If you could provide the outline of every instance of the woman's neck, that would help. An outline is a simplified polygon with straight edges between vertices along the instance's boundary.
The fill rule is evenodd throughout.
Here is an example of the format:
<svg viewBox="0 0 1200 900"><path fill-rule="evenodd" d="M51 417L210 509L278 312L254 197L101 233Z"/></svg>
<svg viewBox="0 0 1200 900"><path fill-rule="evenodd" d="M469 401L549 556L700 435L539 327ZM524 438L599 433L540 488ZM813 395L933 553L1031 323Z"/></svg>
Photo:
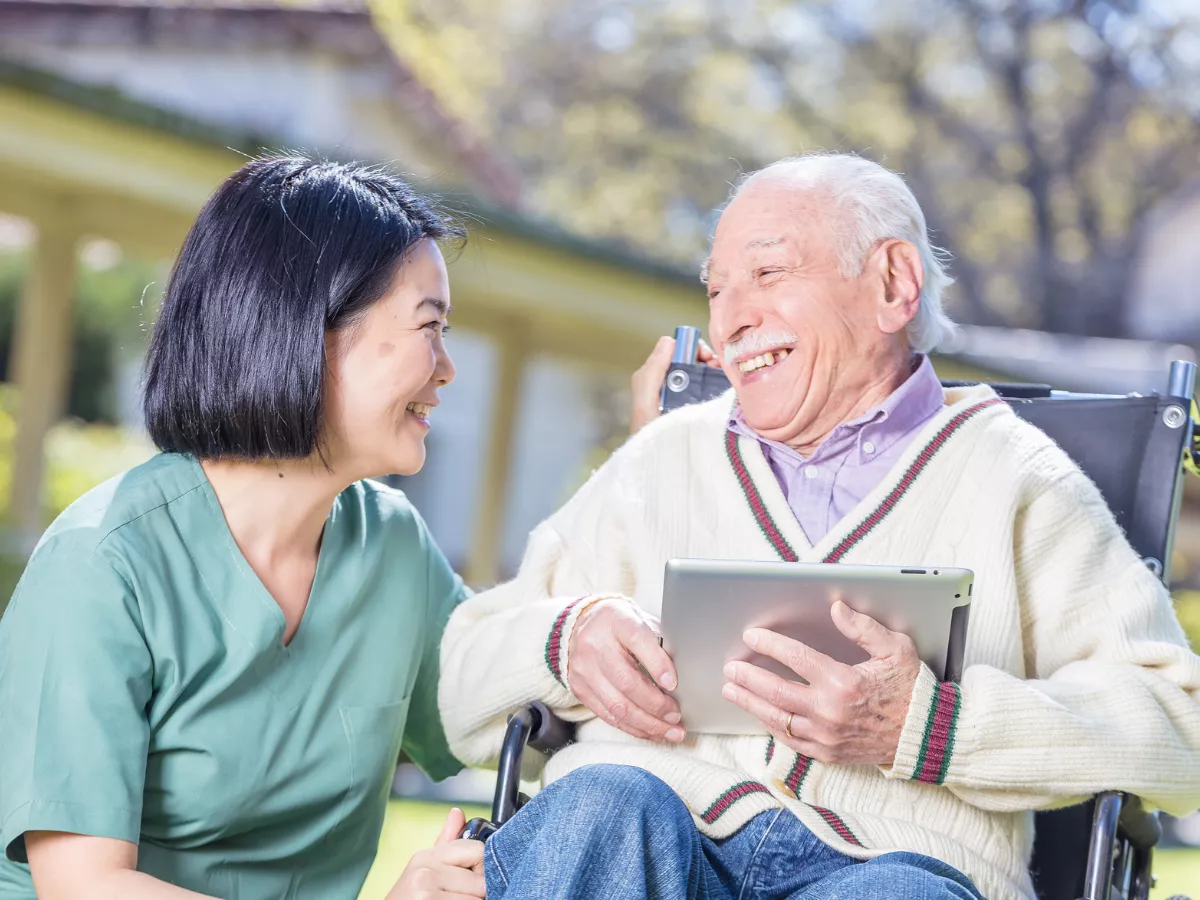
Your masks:
<svg viewBox="0 0 1200 900"><path fill-rule="evenodd" d="M231 533L242 552L251 562L269 566L290 559L315 558L320 546L323 528L337 495L349 485L344 477L331 472L318 460L257 461L225 460L205 460L201 465L216 495Z"/></svg>

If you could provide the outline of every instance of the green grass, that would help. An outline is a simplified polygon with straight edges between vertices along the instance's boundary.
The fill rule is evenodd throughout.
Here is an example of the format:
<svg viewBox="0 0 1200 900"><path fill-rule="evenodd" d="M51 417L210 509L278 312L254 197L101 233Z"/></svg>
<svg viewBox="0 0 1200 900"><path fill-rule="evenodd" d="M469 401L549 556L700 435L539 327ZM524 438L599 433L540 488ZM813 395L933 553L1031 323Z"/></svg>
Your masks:
<svg viewBox="0 0 1200 900"><path fill-rule="evenodd" d="M445 805L405 801L391 801L381 838L378 856L360 896L360 900L384 900L414 852L432 844L439 833L447 811ZM1159 883L1151 895L1152 900L1164 900L1174 894L1190 894L1200 900L1200 850L1164 850L1155 855L1155 871ZM467 817L486 814L484 810L465 809Z"/></svg>

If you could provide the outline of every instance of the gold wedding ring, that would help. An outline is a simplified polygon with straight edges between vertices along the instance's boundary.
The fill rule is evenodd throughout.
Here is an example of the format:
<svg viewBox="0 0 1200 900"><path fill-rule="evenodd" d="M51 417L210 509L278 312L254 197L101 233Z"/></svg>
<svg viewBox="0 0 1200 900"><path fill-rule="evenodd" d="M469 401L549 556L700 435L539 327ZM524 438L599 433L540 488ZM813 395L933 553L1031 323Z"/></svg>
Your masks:
<svg viewBox="0 0 1200 900"><path fill-rule="evenodd" d="M794 713L789 713L785 726L785 732L786 736L792 739L796 738L791 729Z"/></svg>

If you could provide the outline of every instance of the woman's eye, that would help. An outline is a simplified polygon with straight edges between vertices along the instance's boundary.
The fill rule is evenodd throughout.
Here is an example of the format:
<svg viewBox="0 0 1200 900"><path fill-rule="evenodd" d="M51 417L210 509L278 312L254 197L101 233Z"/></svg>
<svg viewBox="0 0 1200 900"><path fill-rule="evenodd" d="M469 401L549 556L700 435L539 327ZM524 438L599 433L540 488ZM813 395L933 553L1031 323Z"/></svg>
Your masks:
<svg viewBox="0 0 1200 900"><path fill-rule="evenodd" d="M435 320L428 323L423 327L430 330L435 333L439 333L443 335L450 330L450 326L444 323L439 320Z"/></svg>

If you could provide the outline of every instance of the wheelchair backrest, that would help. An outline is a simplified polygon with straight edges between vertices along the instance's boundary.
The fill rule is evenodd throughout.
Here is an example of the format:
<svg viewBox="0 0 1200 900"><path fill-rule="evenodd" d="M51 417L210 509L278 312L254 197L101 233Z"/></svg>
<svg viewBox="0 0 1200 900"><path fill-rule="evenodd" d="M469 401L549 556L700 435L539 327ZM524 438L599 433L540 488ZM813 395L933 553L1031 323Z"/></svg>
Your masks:
<svg viewBox="0 0 1200 900"><path fill-rule="evenodd" d="M1173 363L1166 394L1115 396L1054 391L1047 385L1017 384L991 384L1019 416L1048 434L1096 484L1134 549L1164 582L1168 581L1174 536L1182 494L1185 452L1190 450L1192 439L1191 397L1194 391L1195 367L1192 363ZM1031 870L1040 900L1070 900L1083 895L1085 864L1089 845L1093 802L1038 814ZM673 364L672 371L682 370L691 377L669 380L664 393L664 409L711 399L730 387L722 372L695 365ZM965 382L942 382L945 387L963 386Z"/></svg>

